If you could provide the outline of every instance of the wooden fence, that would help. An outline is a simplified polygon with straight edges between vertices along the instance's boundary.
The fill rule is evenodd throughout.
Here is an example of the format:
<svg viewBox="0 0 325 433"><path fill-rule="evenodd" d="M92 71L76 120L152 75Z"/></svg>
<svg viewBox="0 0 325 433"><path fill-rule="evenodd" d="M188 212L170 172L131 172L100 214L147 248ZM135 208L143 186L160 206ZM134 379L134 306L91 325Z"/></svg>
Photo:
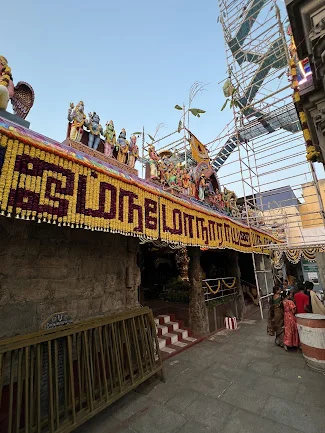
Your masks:
<svg viewBox="0 0 325 433"><path fill-rule="evenodd" d="M162 363L160 357L155 325L152 313L148 308L141 308L110 317L103 317L55 329L12 338L0 341L0 433L65 433L71 431L153 375L158 373L162 376Z"/></svg>

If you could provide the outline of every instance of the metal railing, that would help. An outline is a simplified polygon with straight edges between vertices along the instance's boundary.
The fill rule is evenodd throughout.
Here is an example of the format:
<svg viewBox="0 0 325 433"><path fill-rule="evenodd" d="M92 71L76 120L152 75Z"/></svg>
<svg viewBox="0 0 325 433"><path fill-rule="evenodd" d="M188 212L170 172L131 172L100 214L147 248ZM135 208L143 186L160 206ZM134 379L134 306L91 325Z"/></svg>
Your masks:
<svg viewBox="0 0 325 433"><path fill-rule="evenodd" d="M205 302L207 302L221 299L236 295L237 291L237 284L236 277L223 277L225 278L207 279L202 280L202 283L204 292Z"/></svg>
<svg viewBox="0 0 325 433"><path fill-rule="evenodd" d="M151 310L147 308L139 308L115 316L99 318L47 331L41 331L28 335L16 337L0 341L0 432L5 433L65 433L71 431L156 373L160 373L162 378L162 365L154 320Z"/></svg>

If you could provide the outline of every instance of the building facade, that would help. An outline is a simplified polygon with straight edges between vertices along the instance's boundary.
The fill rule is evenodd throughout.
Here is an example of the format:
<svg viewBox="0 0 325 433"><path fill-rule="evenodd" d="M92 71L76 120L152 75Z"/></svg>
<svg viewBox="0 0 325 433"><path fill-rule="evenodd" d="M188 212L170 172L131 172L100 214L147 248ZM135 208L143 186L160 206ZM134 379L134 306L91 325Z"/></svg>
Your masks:
<svg viewBox="0 0 325 433"><path fill-rule="evenodd" d="M311 136L313 143L321 153L323 162L325 159L325 66L324 62L325 58L325 0L285 0L286 6L299 61L298 66L299 91Z"/></svg>

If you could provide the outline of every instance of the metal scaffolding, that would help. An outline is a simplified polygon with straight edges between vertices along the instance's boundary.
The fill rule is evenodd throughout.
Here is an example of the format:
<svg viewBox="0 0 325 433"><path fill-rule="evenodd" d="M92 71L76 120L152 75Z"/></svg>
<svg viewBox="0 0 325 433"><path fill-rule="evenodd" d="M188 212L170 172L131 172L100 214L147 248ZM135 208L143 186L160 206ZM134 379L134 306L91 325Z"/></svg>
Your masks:
<svg viewBox="0 0 325 433"><path fill-rule="evenodd" d="M242 197L247 224L252 227L257 225L265 229L272 230L284 242L270 246L273 250L298 249L325 246L325 225L323 199L325 195L325 181L317 179L317 171L324 171L315 169L314 164L307 161L305 143L292 97L293 93L288 75L290 58L288 48L290 41L285 32L286 12L283 3L272 0L219 0L219 18L224 34L228 75L225 79L224 88L230 89L230 105L233 112L233 119L215 139L208 144L214 167L220 180ZM252 254L257 288L260 293L259 273L263 273L267 284L266 268L263 255L261 269L256 268L256 255ZM267 290L266 297L273 291L266 283Z"/></svg>
<svg viewBox="0 0 325 433"><path fill-rule="evenodd" d="M227 75L221 84L234 117L214 139L206 143L219 184L224 185L241 198L242 211L238 218L250 227L257 227L271 232L283 242L264 246L279 254L285 251L303 250L317 247L325 250L325 217L323 201L325 197L325 183L323 167L306 161L306 146L293 99L293 92L289 69L290 54L289 49L290 38L286 31L287 19L284 3L273 0L219 0L219 21L223 29L226 51ZM200 83L195 83L190 90L188 108L179 107L181 128L157 139L157 133L146 143L144 131L141 162L145 167L149 161L148 150L152 144L159 153L169 152L169 158L176 164L181 163L188 167L194 166L189 144L189 110L195 95L205 87ZM271 295L273 278L264 256L252 255L257 289L261 298ZM261 293L261 285L267 289Z"/></svg>

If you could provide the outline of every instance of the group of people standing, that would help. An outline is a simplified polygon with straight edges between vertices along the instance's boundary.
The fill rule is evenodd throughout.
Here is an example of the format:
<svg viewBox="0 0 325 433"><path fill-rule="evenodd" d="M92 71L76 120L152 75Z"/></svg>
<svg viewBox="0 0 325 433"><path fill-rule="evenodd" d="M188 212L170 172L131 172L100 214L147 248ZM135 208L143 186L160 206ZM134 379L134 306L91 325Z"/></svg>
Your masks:
<svg viewBox="0 0 325 433"><path fill-rule="evenodd" d="M268 334L275 337L275 343L281 347L286 348L299 348L299 338L295 314L304 313L325 314L325 307L321 301L313 290L314 284L309 281L297 284L297 289L289 285L287 280L284 280L282 287L277 285L273 289L273 295L270 300L268 326Z"/></svg>

